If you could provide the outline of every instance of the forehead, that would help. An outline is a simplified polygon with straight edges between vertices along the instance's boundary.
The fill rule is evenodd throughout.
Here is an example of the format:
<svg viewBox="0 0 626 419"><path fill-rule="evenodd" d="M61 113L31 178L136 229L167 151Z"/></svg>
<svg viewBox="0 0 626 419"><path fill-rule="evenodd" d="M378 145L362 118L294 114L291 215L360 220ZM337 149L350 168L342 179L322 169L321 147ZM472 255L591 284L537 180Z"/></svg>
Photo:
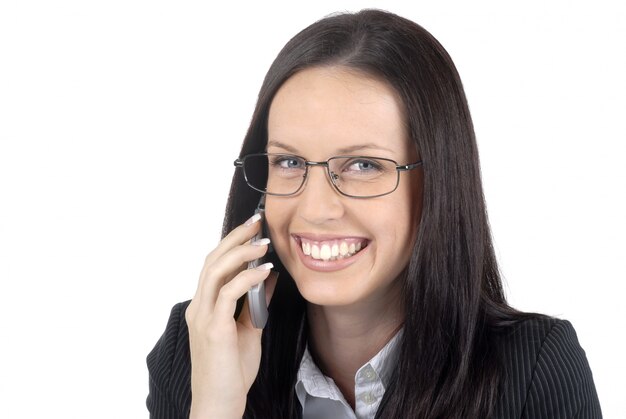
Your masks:
<svg viewBox="0 0 626 419"><path fill-rule="evenodd" d="M391 158L404 158L410 151L412 147L408 138L403 105L394 89L387 83L366 75L341 67L322 67L302 70L286 81L276 94L271 104L268 121L268 150L273 151L279 144L281 148L288 148L308 158L326 158L331 155L342 154L341 150L374 149L387 150L385 156L392 154Z"/></svg>

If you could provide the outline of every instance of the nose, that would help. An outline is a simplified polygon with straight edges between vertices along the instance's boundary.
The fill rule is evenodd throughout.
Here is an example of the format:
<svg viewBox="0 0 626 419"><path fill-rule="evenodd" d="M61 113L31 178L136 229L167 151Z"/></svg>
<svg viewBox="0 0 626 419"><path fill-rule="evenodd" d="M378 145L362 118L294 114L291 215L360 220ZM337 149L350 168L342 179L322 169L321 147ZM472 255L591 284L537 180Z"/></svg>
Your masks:
<svg viewBox="0 0 626 419"><path fill-rule="evenodd" d="M295 198L299 200L298 205L298 212L299 216L310 224L319 225L326 223L330 221L340 219L344 214L344 210L343 200L347 198L343 196L333 187L328 176L326 168L322 166L310 166L308 170L306 182L301 191Z"/></svg>

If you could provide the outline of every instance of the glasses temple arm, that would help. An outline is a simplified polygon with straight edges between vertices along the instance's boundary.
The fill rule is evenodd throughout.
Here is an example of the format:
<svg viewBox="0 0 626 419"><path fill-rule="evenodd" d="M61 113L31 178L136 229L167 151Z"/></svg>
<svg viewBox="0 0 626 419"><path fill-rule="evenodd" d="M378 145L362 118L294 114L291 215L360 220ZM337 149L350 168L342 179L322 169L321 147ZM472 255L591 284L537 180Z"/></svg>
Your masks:
<svg viewBox="0 0 626 419"><path fill-rule="evenodd" d="M411 170L423 164L421 160L414 163L409 164L405 165L400 165L396 166L396 169L400 171L404 171Z"/></svg>

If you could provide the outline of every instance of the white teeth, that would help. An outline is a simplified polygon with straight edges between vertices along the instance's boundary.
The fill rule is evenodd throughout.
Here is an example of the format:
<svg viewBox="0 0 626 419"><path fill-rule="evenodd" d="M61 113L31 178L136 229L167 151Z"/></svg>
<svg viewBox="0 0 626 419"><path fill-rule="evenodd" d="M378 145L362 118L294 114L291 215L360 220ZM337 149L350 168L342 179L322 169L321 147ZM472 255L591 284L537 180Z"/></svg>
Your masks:
<svg viewBox="0 0 626 419"><path fill-rule="evenodd" d="M312 245L311 248L311 256L316 259L320 259L320 250L318 246L316 245Z"/></svg>
<svg viewBox="0 0 626 419"><path fill-rule="evenodd" d="M326 261L347 258L352 256L363 248L363 244L360 242L355 243L353 242L349 244L345 241L326 242L322 244L313 244L309 242L302 241L301 245L303 254L311 257L315 259Z"/></svg>
<svg viewBox="0 0 626 419"><path fill-rule="evenodd" d="M325 260L329 260L331 256L331 249L329 245L327 244L323 244L320 251L320 255L321 259Z"/></svg>

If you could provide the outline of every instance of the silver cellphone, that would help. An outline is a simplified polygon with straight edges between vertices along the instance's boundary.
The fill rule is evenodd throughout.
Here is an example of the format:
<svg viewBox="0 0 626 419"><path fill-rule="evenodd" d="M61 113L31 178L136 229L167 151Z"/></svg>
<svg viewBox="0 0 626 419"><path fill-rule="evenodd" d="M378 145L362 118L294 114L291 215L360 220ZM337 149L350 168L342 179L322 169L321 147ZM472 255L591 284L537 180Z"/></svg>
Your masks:
<svg viewBox="0 0 626 419"><path fill-rule="evenodd" d="M266 300L265 287L264 281L250 288L247 293L248 304L251 320L254 327L260 329L264 328L268 318L268 308ZM260 200L254 214L260 213L262 216L261 223L264 223L265 199L265 195L263 195ZM248 265L248 269L255 268L261 265L263 257L249 262ZM263 238L265 228L261 228L259 232L252 238L250 242Z"/></svg>

